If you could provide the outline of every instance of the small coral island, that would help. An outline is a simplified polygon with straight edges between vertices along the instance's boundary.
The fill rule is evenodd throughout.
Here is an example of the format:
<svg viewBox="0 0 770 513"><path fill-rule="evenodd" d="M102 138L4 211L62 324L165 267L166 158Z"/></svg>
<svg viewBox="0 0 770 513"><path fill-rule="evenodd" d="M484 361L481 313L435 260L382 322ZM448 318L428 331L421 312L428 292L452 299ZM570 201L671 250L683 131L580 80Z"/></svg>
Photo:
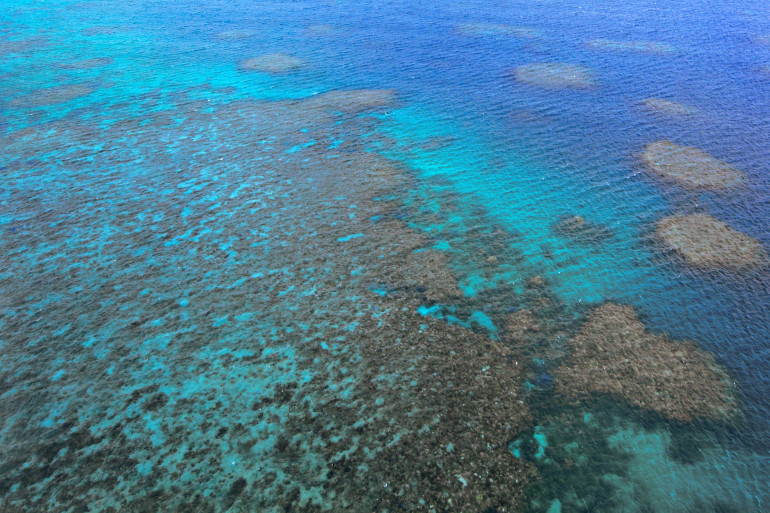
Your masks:
<svg viewBox="0 0 770 513"><path fill-rule="evenodd" d="M717 364L708 352L701 350L694 342L670 340L667 336L649 333L631 306L607 303L592 311L578 333L569 343L570 353L565 364L556 371L556 387L562 394L573 397L594 393L608 394L624 400L630 404L680 422L688 422L698 418L728 420L737 416L739 412L734 390L726 371Z"/></svg>
<svg viewBox="0 0 770 513"><path fill-rule="evenodd" d="M746 174L731 165L716 158L697 148L680 146L670 141L662 140L647 145L643 154L642 159L648 170L657 176L677 183L687 188L698 189L724 190L740 186L746 182Z"/></svg>
<svg viewBox="0 0 770 513"><path fill-rule="evenodd" d="M656 226L656 235L666 246L679 254L689 266L705 269L728 269L734 271L746 270L761 266L767 262L767 253L759 241L732 228L723 222L704 213L682 216L670 216L659 221Z"/></svg>

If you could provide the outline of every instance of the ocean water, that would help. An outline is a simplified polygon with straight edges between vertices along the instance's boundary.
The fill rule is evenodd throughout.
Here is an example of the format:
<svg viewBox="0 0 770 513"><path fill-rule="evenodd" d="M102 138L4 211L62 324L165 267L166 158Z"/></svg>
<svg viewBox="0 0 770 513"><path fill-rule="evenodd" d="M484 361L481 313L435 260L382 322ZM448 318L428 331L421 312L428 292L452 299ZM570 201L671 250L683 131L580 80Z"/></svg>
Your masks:
<svg viewBox="0 0 770 513"><path fill-rule="evenodd" d="M147 2L6 0L0 13L0 378L0 512L492 511L759 512L770 508L770 268L764 261L748 269L695 268L656 236L656 223L671 215L708 214L770 248L770 8L766 2L592 2L582 5L551 1L482 2L210 1ZM745 185L728 191L693 190L656 177L643 164L645 146L660 139L698 148L746 173ZM582 87L557 87L517 80L517 66L562 62L591 74ZM299 58L283 70L249 70L246 60L278 53ZM624 304L643 324L608 322L593 330L599 312ZM681 103L684 113L644 108L650 97Z"/></svg>

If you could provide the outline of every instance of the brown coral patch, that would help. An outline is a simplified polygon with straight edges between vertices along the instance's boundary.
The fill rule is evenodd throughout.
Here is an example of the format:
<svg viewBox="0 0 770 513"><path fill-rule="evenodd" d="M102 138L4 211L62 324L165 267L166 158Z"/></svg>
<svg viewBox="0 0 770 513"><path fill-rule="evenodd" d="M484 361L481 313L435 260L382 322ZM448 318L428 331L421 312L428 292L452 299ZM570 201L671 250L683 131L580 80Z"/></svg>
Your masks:
<svg viewBox="0 0 770 513"><path fill-rule="evenodd" d="M560 236L565 237L584 242L595 243L605 241L613 237L612 231L608 228L600 224L587 220L583 217L578 215L561 217L552 227L553 232Z"/></svg>
<svg viewBox="0 0 770 513"><path fill-rule="evenodd" d="M393 105L396 99L396 94L394 90L380 89L358 89L356 90L338 90L332 91L315 96L303 101L308 107L323 109L330 111L351 114L381 109Z"/></svg>
<svg viewBox="0 0 770 513"><path fill-rule="evenodd" d="M516 80L522 83L538 87L558 89L564 88L587 89L595 86L596 82L592 72L586 67L574 64L562 63L534 63L520 66L514 69L513 74Z"/></svg>
<svg viewBox="0 0 770 513"><path fill-rule="evenodd" d="M670 141L662 140L647 145L643 154L642 159L648 170L657 176L691 189L725 190L743 185L747 179L745 173L731 165L716 158L697 148L680 146Z"/></svg>
<svg viewBox="0 0 770 513"><path fill-rule="evenodd" d="M282 74L297 70L305 65L305 61L299 58L283 53L272 53L248 59L241 63L241 68L245 70L258 71L273 74Z"/></svg>
<svg viewBox="0 0 770 513"><path fill-rule="evenodd" d="M596 39L588 42L587 46L592 49L610 51L621 51L642 53L655 54L666 54L675 52L676 48L670 44L653 41L619 41L607 39Z"/></svg>
<svg viewBox="0 0 770 513"><path fill-rule="evenodd" d="M767 253L759 241L732 228L723 222L705 214L695 214L683 216L673 216L662 219L656 224L656 235L666 246L675 251L691 266L704 269L727 269L735 271L746 270L767 264Z"/></svg>
<svg viewBox="0 0 770 513"><path fill-rule="evenodd" d="M443 252L431 250L424 250L411 253L407 258L402 272L404 282L407 287L415 288L422 292L427 300L431 302L444 302L461 297L462 293L460 289L456 278L449 269L447 255Z"/></svg>
<svg viewBox="0 0 770 513"><path fill-rule="evenodd" d="M637 407L652 411L670 419L686 422L699 418L726 420L733 418L739 412L732 385L726 371L719 366L709 354L690 341L674 341L663 335L656 335L647 331L631 306L608 303L591 312L579 332L569 343L570 352L565 364L556 371L556 385L559 392L572 397L593 393L609 394Z"/></svg>
<svg viewBox="0 0 770 513"><path fill-rule="evenodd" d="M506 339L514 344L523 344L528 342L529 336L540 332L541 328L538 321L529 309L523 309L508 315L505 319L505 331Z"/></svg>
<svg viewBox="0 0 770 513"><path fill-rule="evenodd" d="M646 110L653 113L664 114L676 116L688 116L697 113L697 109L693 107L661 98L648 98L641 102L642 107Z"/></svg>
<svg viewBox="0 0 770 513"><path fill-rule="evenodd" d="M531 39L539 37L539 32L533 28L512 26L503 24L481 23L464 23L457 26L457 31L461 34L467 36L509 36L527 39Z"/></svg>
<svg viewBox="0 0 770 513"><path fill-rule="evenodd" d="M368 405L363 416L345 405L326 405L324 421L349 425L359 419L358 439L352 451L341 441L329 452L332 485L370 510L410 511L514 511L522 509L527 484L536 477L533 465L510 454L508 443L531 425L531 417L520 393L522 365L516 365L520 358L503 346L481 335L400 309L395 309L386 315L367 319L360 327L365 335L357 340L363 357L359 382L372 384L355 390L348 403ZM363 463L368 467L368 476L357 472ZM392 376L386 383L383 376Z"/></svg>

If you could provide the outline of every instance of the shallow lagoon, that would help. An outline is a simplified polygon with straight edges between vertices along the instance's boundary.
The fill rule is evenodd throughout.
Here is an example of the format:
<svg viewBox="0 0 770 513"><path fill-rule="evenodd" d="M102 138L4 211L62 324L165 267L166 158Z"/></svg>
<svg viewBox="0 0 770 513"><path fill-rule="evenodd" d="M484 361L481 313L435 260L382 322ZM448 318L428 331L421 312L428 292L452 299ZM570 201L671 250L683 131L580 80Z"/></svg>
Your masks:
<svg viewBox="0 0 770 513"><path fill-rule="evenodd" d="M566 7L549 2L461 3L188 2L174 4L12 1L0 19L3 186L0 190L0 357L3 448L0 502L4 511L764 511L770 496L770 445L769 272L763 264L736 269L693 266L655 234L664 218L705 214L770 249L766 140L770 140L770 82L762 71L770 56L761 36L770 31L765 3L721 8L695 1L652 10L639 3ZM741 187L715 191L687 188L649 172L643 157L646 146L662 139L703 152L743 173ZM536 63L566 63L591 72L591 88L551 88L518 82L513 70ZM686 116L663 116L639 106L652 97L692 107ZM277 74L243 67L250 59L279 55L284 65ZM601 351L611 372L591 373L591 351ZM619 321L596 324L597 312L624 312ZM647 359L638 347L659 348Z"/></svg>

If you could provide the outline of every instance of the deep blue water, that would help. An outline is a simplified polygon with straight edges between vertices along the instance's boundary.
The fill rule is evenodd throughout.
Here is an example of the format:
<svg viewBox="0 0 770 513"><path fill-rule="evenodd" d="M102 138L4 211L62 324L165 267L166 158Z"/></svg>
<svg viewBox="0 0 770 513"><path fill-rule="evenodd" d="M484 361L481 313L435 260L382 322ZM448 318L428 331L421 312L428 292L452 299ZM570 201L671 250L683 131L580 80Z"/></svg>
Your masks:
<svg viewBox="0 0 770 513"><path fill-rule="evenodd" d="M676 423L607 396L572 403L553 392L551 374L565 355L512 346L528 370L521 379L533 420L521 430L532 441L551 440L544 458L528 455L537 473L517 506L532 511L765 511L770 497L770 276L766 266L744 273L692 269L654 238L655 222L672 214L708 213L770 248L770 72L770 7L763 1L724 5L706 1L652 2L438 2L32 2L12 0L0 14L2 181L0 192L0 353L2 417L3 475L0 503L7 511L183 511L228 511L377 510L330 477L318 439L320 422L298 429L293 411L323 396L313 379L331 372L329 393L344 402L364 388L358 347L392 339L357 327L360 315L403 305L430 322L458 324L506 345L503 315L526 305L526 281L535 274L545 279L548 299L560 307L541 323L564 323L564 337L574 336L589 309L608 301L632 305L650 331L696 342L729 372L739 393L743 419L733 422ZM662 139L699 148L747 173L747 187L725 193L689 191L645 173L640 156L646 144ZM440 252L463 294L451 301L430 301L423 283L415 288L381 278L407 261L369 258L387 244L368 231L384 218L430 239L415 246ZM538 61L585 65L596 79L591 89L546 89L515 81L513 68ZM339 119L301 102L332 90L393 89L396 102ZM389 158L407 177L381 195L360 175L339 171L369 167L367 152ZM244 59L280 51L305 60L299 70L275 75L240 69ZM553 224L576 214L607 230L611 236L584 241L558 234ZM656 41L671 46L666 52L594 48L590 40ZM691 106L695 113L683 116L646 112L641 101L659 97ZM354 471L363 484L381 478L396 463L374 460ZM556 452L579 439L582 450L575 466L556 464ZM252 397L276 397L281 384L293 385L291 398L255 409ZM320 340L334 348L325 360L305 348ZM353 441L352 427L336 417L327 424ZM288 456L280 449L282 436L301 447ZM411 432L394 415L393 432ZM402 510L431 506L405 500ZM507 33L498 26L524 27L528 31ZM469 35L466 24L490 24ZM179 499L201 492L195 505Z"/></svg>

